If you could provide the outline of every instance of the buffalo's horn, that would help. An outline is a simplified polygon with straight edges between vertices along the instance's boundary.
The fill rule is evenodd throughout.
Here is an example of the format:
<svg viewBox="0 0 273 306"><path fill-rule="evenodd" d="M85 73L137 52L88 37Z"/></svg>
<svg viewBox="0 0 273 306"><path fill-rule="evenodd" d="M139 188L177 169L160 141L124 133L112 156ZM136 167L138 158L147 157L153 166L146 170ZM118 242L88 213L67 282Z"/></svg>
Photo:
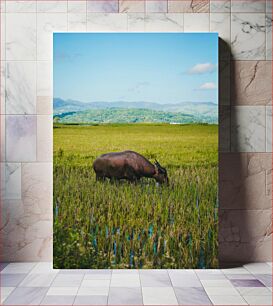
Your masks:
<svg viewBox="0 0 273 306"><path fill-rule="evenodd" d="M158 167L162 168L162 167L158 161L156 160L155 159L155 163Z"/></svg>

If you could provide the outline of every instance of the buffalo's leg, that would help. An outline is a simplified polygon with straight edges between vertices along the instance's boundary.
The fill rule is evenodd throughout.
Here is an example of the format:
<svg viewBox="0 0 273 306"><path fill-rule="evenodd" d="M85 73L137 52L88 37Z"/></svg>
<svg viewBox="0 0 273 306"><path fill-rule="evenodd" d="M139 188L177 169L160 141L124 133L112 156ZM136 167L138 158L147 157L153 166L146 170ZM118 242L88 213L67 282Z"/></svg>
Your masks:
<svg viewBox="0 0 273 306"><path fill-rule="evenodd" d="M117 184L118 182L118 181L115 177L111 177L110 180L111 183L113 184Z"/></svg>
<svg viewBox="0 0 273 306"><path fill-rule="evenodd" d="M105 177L98 174L96 174L96 181L105 181Z"/></svg>
<svg viewBox="0 0 273 306"><path fill-rule="evenodd" d="M129 166L128 165L125 169L125 176L128 181L132 183L137 183L139 179L139 178L135 173L135 172L133 168Z"/></svg>
<svg viewBox="0 0 273 306"><path fill-rule="evenodd" d="M140 178L135 176L133 176L129 179L128 179L130 183L132 183L137 184L140 180Z"/></svg>

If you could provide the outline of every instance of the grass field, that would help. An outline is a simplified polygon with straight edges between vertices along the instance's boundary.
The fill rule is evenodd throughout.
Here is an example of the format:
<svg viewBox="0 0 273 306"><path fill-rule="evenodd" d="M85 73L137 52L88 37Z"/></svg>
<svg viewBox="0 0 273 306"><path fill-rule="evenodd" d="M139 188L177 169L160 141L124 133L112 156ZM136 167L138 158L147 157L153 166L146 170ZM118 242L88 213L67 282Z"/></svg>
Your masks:
<svg viewBox="0 0 273 306"><path fill-rule="evenodd" d="M116 124L92 126L55 124L54 129L54 268L208 268L217 267L217 231L218 221L217 204L218 176L218 125ZM125 182L114 183L108 182L96 182L92 164L95 158L104 153L125 150L135 150L152 161L156 158L162 166L167 168L170 186L157 186L153 179L143 179L140 183L132 184Z"/></svg>

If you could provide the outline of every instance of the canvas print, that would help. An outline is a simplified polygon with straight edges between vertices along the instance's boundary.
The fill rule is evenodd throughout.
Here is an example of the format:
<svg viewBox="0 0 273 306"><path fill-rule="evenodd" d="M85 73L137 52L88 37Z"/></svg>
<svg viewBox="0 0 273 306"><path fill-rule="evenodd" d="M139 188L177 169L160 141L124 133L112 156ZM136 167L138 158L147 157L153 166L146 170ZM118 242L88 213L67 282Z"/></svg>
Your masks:
<svg viewBox="0 0 273 306"><path fill-rule="evenodd" d="M54 33L53 41L54 51L54 117L54 198L53 204L54 226L54 268L108 269L217 268L218 186L218 35L214 33Z"/></svg>

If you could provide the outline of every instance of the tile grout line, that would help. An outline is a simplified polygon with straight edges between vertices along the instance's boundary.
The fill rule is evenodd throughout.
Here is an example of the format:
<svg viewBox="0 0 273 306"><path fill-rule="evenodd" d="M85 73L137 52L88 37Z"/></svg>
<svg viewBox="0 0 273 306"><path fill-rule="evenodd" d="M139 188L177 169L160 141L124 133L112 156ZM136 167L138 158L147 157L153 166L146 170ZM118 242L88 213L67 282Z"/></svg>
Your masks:
<svg viewBox="0 0 273 306"><path fill-rule="evenodd" d="M85 274L86 276L86 272L84 269L84 273L83 276L79 285L76 293L74 297L72 305L76 304L75 303L75 301L78 295L79 290L83 282L84 278Z"/></svg>
<svg viewBox="0 0 273 306"><path fill-rule="evenodd" d="M245 299L241 294L237 288L238 287L234 286L230 280L230 278L229 280L224 272L223 273L227 280L228 279L232 285L242 298L247 304L248 305L249 305L247 301Z"/></svg>
<svg viewBox="0 0 273 306"><path fill-rule="evenodd" d="M18 273L21 274L25 274L25 276L15 287L15 289L19 288L21 283L25 280L32 270L36 267L37 263L26 273ZM0 275L1 279L2 277L3 279L5 274L10 274L8 273L2 273L2 271L1 271ZM6 266L7 267L8 267L10 263ZM12 272L11 274L13 274Z"/></svg>
<svg viewBox="0 0 273 306"><path fill-rule="evenodd" d="M267 36L267 13L268 15L266 8L265 11L265 58L267 61L267 53L268 43L267 39L268 41ZM265 4L266 6L266 3Z"/></svg>
<svg viewBox="0 0 273 306"><path fill-rule="evenodd" d="M25 274L30 275L31 275L31 271L32 271L36 268L39 263L37 263ZM250 274L251 274L255 276L255 274L250 272L246 267L242 266L242 268L248 272ZM224 275L225 278L227 278L225 274L222 270L223 269L216 269L216 271L220 271L222 275ZM195 274L198 279L200 279L200 278L196 272L196 269L191 269ZM167 269L165 269L168 274L169 274L169 270ZM244 299L242 295L241 295L239 291L239 295ZM82 273L84 274L82 279L83 281L84 275L87 273ZM268 268L270 268L270 265L268 265ZM56 277L58 273L56 273L55 277ZM235 287L235 288L237 287L233 286L231 287ZM53 281L54 280L50 281L53 282ZM112 274L112 269L111 272ZM139 270L138 273L140 272ZM170 274L169 277L170 279ZM228 280L230 281L229 278ZM204 271L206 271L205 269ZM38 272L37 274L39 274ZM262 272L261 274L263 274ZM256 280L256 277L255 278ZM18 288L18 285L17 286Z"/></svg>
<svg viewBox="0 0 273 306"><path fill-rule="evenodd" d="M4 80L4 105L5 103L4 110L4 114L5 112L4 119L4 135L5 139L4 146L4 159L6 163L7 161L7 127L6 129L7 121L7 115L6 117L7 109L7 100L6 91L7 73L7 64L8 66L6 55L6 43L7 39L6 34L7 34L6 25L6 2L5 2L4 21L4 57L5 61L4 64L4 75L5 73ZM5 194L5 189L4 192ZM1 41L0 43L1 45Z"/></svg>
<svg viewBox="0 0 273 306"><path fill-rule="evenodd" d="M177 294L175 290L175 286L174 288L173 283L169 273L169 270L167 269L166 268L168 276L171 284L172 286L173 291L178 304L179 305L180 305L179 302Z"/></svg>
<svg viewBox="0 0 273 306"><path fill-rule="evenodd" d="M35 99L35 108L36 114L35 112L36 120L36 163L38 160L38 125L37 108L37 96L38 72L37 57L38 59L38 46L37 48L38 42L38 20L37 16L38 6L37 0L36 0L35 4L35 13L36 31L36 48L35 65L36 72L35 83L35 90L36 94ZM22 179L22 174L21 176L21 181ZM20 183L23 184L23 182Z"/></svg>
<svg viewBox="0 0 273 306"><path fill-rule="evenodd" d="M267 142L268 130L267 123L268 125L267 114L267 107L265 104L264 108L264 112L265 112L264 116L265 116L264 120L265 124L265 146L264 151L267 152L268 152L268 148L266 147L268 147ZM265 184L267 183L266 176L266 171L264 171L265 179ZM266 186L265 187L266 189Z"/></svg>
<svg viewBox="0 0 273 306"><path fill-rule="evenodd" d="M141 281L140 272L138 268L139 279L140 283L140 287L141 295L142 303L144 306L144 298L143 293L143 289Z"/></svg>
<svg viewBox="0 0 273 306"><path fill-rule="evenodd" d="M41 301L39 305L44 305L42 304L41 304L46 297L48 292L51 287L51 286L53 283L55 279L59 273L58 271L56 274L55 272L55 275L47 289L47 290Z"/></svg>
<svg viewBox="0 0 273 306"><path fill-rule="evenodd" d="M196 269L194 269L194 273L198 279L201 284L202 288L210 301L213 306L214 304L213 302L210 298L210 297L206 291L204 286L203 283L202 283L200 278L196 272Z"/></svg>
<svg viewBox="0 0 273 306"><path fill-rule="evenodd" d="M106 301L107 305L109 305L109 298L111 285L112 281L113 269L110 269L111 273L110 271L110 279L108 292L107 296L107 300Z"/></svg>
<svg viewBox="0 0 273 306"><path fill-rule="evenodd" d="M70 0L66 0L66 16L67 14L66 18L67 28L66 32L69 32L68 21L69 18L68 17L69 12L68 7L68 1ZM53 50L52 51L53 53Z"/></svg>

